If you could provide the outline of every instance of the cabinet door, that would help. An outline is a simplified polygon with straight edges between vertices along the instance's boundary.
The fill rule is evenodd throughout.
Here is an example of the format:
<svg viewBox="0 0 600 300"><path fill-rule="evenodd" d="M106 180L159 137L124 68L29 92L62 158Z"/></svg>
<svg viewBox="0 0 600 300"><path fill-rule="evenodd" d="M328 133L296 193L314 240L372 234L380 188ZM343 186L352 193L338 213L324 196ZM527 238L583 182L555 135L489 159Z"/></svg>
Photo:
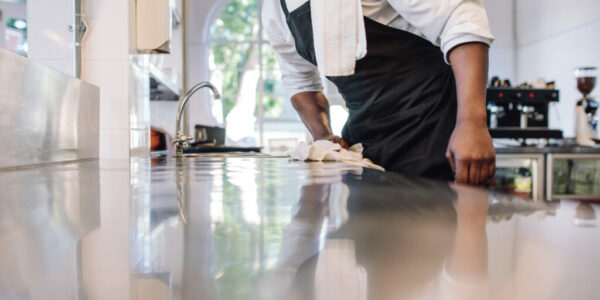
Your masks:
<svg viewBox="0 0 600 300"><path fill-rule="evenodd" d="M600 199L600 154L555 154L549 155L549 159L547 174L548 190L549 198L554 199Z"/></svg>
<svg viewBox="0 0 600 300"><path fill-rule="evenodd" d="M539 200L543 200L543 185L544 155L540 154L498 154L496 160L496 166L495 187L501 190L518 197L526 199Z"/></svg>

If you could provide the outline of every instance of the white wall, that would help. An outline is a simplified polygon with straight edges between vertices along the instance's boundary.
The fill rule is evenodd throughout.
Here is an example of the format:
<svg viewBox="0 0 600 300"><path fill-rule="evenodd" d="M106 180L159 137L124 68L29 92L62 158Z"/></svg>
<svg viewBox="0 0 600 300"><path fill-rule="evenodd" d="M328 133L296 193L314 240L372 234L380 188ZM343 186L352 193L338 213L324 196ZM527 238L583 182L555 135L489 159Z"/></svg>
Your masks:
<svg viewBox="0 0 600 300"><path fill-rule="evenodd" d="M82 10L89 24L87 35L83 42L82 53L82 79L100 87L100 158L129 158L129 96L128 92L129 78L129 5L128 1L118 0L83 0ZM27 0L28 20L29 58L73 76L73 36L68 27L72 22L73 11L72 0Z"/></svg>
<svg viewBox="0 0 600 300"><path fill-rule="evenodd" d="M130 72L129 51L129 1L117 0L84 0L83 5L83 12L86 16L90 26L88 34L83 44L83 58L82 75L83 79L99 86L101 90L100 104L100 154L102 158L128 158L130 146L130 116L129 93L129 76Z"/></svg>
<svg viewBox="0 0 600 300"><path fill-rule="evenodd" d="M551 111L550 121L551 127L563 129L565 136L574 136L574 111L575 101L581 97L576 87L573 71L577 66L600 66L600 40L598 39L600 31L600 0L580 0L572 1L550 0L517 0L518 58L517 78L519 82L533 80L538 77L543 77L547 80L555 80L561 92L560 102ZM597 88L593 93L598 99L600 89Z"/></svg>
<svg viewBox="0 0 600 300"><path fill-rule="evenodd" d="M29 51L28 56L30 59L73 76L73 34L69 32L68 27L72 22L72 14L73 10L72 1L68 0L27 0L28 28L28 43ZM50 10L53 14L47 14Z"/></svg>
<svg viewBox="0 0 600 300"><path fill-rule="evenodd" d="M489 72L490 78L493 76L498 76L503 79L507 78L514 82L516 78L516 73L514 61L516 47L515 49L516 42L514 38L513 13L513 0L483 0L487 10L491 29L494 36L495 40L490 49L490 57Z"/></svg>

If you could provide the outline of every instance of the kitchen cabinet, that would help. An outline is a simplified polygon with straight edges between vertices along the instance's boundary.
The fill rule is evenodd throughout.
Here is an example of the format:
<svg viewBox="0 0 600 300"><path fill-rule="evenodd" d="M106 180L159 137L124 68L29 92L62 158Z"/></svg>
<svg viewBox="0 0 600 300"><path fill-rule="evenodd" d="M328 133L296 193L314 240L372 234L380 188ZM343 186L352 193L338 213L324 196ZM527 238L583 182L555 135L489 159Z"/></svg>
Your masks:
<svg viewBox="0 0 600 300"><path fill-rule="evenodd" d="M544 162L545 158L543 154L499 154L497 157L497 168L495 182L496 187L506 191L516 196L527 199L542 199L544 191Z"/></svg>
<svg viewBox="0 0 600 300"><path fill-rule="evenodd" d="M548 199L570 198L573 199L600 199L600 154L549 154L547 157L547 183L548 181L547 191Z"/></svg>
<svg viewBox="0 0 600 300"><path fill-rule="evenodd" d="M584 147L546 147L542 148L528 147L516 147L512 148L497 148L497 167L495 183L496 187L516 196L527 199L538 200L578 199L587 200L600 199L600 148Z"/></svg>
<svg viewBox="0 0 600 300"><path fill-rule="evenodd" d="M137 51L140 53L150 54L155 53L171 53L172 19L174 7L174 2L169 0L159 0L155 1L149 0L137 0L135 9L136 29L135 35Z"/></svg>

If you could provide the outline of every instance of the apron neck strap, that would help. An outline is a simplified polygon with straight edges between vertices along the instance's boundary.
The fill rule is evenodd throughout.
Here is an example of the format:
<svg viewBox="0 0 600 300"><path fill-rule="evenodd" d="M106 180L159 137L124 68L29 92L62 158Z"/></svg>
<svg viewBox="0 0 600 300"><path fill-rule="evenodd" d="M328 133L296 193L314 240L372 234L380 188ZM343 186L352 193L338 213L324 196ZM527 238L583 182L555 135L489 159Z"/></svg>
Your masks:
<svg viewBox="0 0 600 300"><path fill-rule="evenodd" d="M281 4L281 6L286 17L289 15L289 11L287 5L286 0L280 0Z"/></svg>

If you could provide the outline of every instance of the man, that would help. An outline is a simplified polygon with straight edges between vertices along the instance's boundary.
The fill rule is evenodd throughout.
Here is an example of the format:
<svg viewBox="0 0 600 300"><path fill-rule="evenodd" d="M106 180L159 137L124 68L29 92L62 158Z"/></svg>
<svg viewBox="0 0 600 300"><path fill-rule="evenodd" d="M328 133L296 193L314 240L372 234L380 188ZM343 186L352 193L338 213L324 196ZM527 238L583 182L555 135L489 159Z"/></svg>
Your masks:
<svg viewBox="0 0 600 300"><path fill-rule="evenodd" d="M480 0L311 0L265 0L263 10L264 28L280 62L284 84L290 93L292 103L315 140L329 140L345 146L357 143L364 144L364 156L391 171L478 185L486 184L495 172L495 154L486 123L485 95L489 46L493 41L484 7ZM322 91L320 75L324 75L336 85L349 110L349 117L341 137L334 136L331 131L328 103ZM345 51L349 48L356 53L356 60L348 61ZM332 37L340 39L339 48L331 47ZM356 22L346 15L358 14L359 18ZM357 2L358 11L350 11ZM331 71L330 63L338 68Z"/></svg>

